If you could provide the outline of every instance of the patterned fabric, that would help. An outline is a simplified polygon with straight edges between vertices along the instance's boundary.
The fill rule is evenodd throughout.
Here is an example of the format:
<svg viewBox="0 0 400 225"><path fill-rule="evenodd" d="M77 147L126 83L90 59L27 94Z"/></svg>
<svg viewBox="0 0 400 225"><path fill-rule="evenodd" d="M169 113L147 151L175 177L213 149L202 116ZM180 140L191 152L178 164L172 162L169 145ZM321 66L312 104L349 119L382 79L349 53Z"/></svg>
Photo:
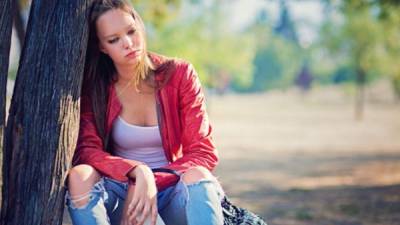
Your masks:
<svg viewBox="0 0 400 225"><path fill-rule="evenodd" d="M241 208L232 204L226 196L225 196L221 203L222 204L224 219L224 225L267 225L265 221L259 216L247 210L248 209Z"/></svg>

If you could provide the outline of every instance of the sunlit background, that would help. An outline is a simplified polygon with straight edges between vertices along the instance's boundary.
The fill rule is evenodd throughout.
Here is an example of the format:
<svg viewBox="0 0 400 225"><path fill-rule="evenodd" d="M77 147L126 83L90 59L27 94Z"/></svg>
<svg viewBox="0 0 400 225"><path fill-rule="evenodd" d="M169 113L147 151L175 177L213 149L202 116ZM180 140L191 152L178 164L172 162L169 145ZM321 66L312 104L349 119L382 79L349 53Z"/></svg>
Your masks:
<svg viewBox="0 0 400 225"><path fill-rule="evenodd" d="M263 216L269 224L400 224L400 2L395 0L242 0L132 0L133 4L146 23L149 50L169 56L182 58L194 64L206 92L208 110L221 160L216 172L227 194L234 202ZM17 70L20 44L16 25L13 33L8 95L11 96L13 82ZM29 14L30 1L20 1L20 19L26 24ZM70 223L66 215L65 224Z"/></svg>

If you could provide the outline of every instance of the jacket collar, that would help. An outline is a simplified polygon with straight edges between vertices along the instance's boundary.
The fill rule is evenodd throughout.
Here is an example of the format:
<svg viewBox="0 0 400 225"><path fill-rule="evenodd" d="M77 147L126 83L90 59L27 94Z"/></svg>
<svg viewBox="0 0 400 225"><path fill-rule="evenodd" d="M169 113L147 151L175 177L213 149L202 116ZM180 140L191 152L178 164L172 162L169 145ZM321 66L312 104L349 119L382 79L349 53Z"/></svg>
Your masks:
<svg viewBox="0 0 400 225"><path fill-rule="evenodd" d="M108 89L109 96L108 97L108 101L106 117L106 133L109 133L111 130L112 124L114 120L120 113L122 109L122 105L117 96L115 86L115 82L112 82ZM168 62L171 61L167 58L163 56L150 52L148 54L155 67L155 81L157 85L163 85L168 79L166 75L169 67Z"/></svg>

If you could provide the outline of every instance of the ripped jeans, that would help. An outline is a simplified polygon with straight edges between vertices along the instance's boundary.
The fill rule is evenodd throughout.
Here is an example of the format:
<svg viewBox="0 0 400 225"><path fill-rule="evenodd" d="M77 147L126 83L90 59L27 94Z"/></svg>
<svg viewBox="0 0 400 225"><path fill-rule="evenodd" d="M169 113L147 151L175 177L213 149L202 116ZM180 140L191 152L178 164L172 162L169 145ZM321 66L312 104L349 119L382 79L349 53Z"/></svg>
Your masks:
<svg viewBox="0 0 400 225"><path fill-rule="evenodd" d="M223 225L223 217L221 203L224 194L220 185L216 179L210 180L202 180L193 184L186 185L181 178L176 185L167 188L157 194L157 201L159 214L166 225ZM121 218L124 205L124 201L128 186L129 185L106 177L102 177L100 181L94 185L90 193L89 202L84 206L77 208L71 200L69 192L66 193L66 203L73 225L119 225Z"/></svg>

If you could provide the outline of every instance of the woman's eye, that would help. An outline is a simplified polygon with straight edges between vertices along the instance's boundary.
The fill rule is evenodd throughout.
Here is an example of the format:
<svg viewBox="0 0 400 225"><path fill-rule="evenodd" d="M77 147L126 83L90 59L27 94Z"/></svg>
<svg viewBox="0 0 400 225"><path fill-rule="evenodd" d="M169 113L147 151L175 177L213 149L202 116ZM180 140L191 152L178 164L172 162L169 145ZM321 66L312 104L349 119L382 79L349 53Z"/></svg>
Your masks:
<svg viewBox="0 0 400 225"><path fill-rule="evenodd" d="M132 29L128 31L128 35L133 35L136 31L136 29Z"/></svg>
<svg viewBox="0 0 400 225"><path fill-rule="evenodd" d="M114 38L110 40L109 39L108 43L112 44L118 41L118 38Z"/></svg>

